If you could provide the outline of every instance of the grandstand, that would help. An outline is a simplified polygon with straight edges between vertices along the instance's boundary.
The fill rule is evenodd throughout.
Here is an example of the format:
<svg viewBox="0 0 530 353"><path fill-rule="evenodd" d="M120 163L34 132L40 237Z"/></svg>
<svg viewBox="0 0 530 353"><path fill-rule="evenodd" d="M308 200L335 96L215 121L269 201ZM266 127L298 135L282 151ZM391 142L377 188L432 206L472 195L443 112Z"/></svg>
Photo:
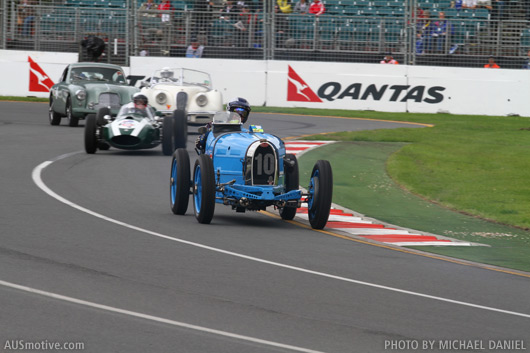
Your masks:
<svg viewBox="0 0 530 353"><path fill-rule="evenodd" d="M171 11L139 11L140 0L37 0L31 8L35 18L26 26L20 15L17 1L5 0L0 6L0 49L16 49L49 51L82 52L79 42L88 35L97 35L107 42L105 61L128 65L128 58L143 50L153 56L183 56L192 36L196 36L205 46L204 57L225 58L378 63L384 53L391 52L398 61L413 65L481 67L489 56L494 55L502 68L521 69L527 58L526 54L530 48L529 6L526 1L505 0L503 8L456 9L452 0L324 0L326 11L322 16L274 13L268 2L254 0L246 1L251 10L250 15L220 13L222 6L218 5L206 11L195 11L193 0L171 0ZM448 34L443 40L437 39L425 23L433 25L439 21L439 13L444 11L448 26ZM169 14L169 21L162 21L162 14ZM429 13L429 18L422 17L422 13Z"/></svg>

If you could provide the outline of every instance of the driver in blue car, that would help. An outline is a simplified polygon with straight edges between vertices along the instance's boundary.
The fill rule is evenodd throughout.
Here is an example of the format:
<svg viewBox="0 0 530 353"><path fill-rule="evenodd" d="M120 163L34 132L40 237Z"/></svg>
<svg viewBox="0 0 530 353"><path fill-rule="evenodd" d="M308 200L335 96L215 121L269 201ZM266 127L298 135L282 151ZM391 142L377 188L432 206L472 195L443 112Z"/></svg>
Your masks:
<svg viewBox="0 0 530 353"><path fill-rule="evenodd" d="M236 123L240 124L244 124L247 120L249 116L251 109L249 102L244 98L238 97L233 99L228 103L226 107L228 113L237 113L240 117L241 120ZM214 121L209 123L205 126L207 131L197 138L196 143L196 148L201 154L205 152L207 136L212 129L212 125L216 123L215 117Z"/></svg>

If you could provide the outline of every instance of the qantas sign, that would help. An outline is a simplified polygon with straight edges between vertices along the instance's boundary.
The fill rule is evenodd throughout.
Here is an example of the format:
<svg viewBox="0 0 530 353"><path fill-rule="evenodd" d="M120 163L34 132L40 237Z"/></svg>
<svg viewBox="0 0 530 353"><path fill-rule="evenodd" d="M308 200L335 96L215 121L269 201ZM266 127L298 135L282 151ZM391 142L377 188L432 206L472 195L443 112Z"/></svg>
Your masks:
<svg viewBox="0 0 530 353"><path fill-rule="evenodd" d="M318 89L316 94L296 72L288 65L288 80L287 101L306 102L323 102L322 99L329 101L333 101L339 99L366 100L370 98L375 101L403 102L412 101L419 103L422 102L430 104L441 103L444 99L442 92L447 88L440 86L435 86L429 87L421 85L416 86L406 85L372 84L364 85L361 83L351 83L344 87L341 83L331 81L323 83Z"/></svg>
<svg viewBox="0 0 530 353"><path fill-rule="evenodd" d="M28 61L30 65L29 72L29 92L49 92L54 83L48 76L41 67L28 56Z"/></svg>

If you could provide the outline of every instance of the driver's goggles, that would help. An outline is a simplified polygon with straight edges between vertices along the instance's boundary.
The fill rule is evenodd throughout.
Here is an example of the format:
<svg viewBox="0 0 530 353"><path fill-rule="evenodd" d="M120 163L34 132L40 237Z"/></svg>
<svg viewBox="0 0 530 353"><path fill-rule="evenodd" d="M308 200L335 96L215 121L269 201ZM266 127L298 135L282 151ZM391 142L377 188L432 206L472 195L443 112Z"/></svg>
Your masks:
<svg viewBox="0 0 530 353"><path fill-rule="evenodd" d="M247 118L249 113L248 112L246 109L242 108L234 108L234 110L233 111L237 113L243 118Z"/></svg>

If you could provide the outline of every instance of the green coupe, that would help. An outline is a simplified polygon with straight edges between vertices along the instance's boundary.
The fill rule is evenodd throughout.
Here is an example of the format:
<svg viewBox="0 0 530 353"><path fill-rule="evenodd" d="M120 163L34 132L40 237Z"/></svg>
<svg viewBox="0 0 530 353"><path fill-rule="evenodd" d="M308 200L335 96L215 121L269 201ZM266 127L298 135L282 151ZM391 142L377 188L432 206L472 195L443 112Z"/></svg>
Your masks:
<svg viewBox="0 0 530 353"><path fill-rule="evenodd" d="M53 85L50 91L49 104L49 120L51 125L59 125L63 117L67 118L69 126L77 126L80 119L84 119L89 114L96 114L101 107L110 108L111 114L116 116L121 106L132 101L132 97L139 89L128 84L122 68L117 65L98 63L75 63L67 66L57 84Z"/></svg>

